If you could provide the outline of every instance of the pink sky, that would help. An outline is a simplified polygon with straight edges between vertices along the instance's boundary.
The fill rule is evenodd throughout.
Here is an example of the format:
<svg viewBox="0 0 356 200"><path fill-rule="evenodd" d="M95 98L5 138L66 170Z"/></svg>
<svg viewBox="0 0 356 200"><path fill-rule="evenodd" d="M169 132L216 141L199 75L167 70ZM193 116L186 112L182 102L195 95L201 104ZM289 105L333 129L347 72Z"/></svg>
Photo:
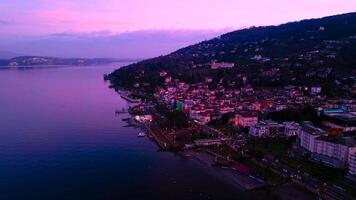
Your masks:
<svg viewBox="0 0 356 200"><path fill-rule="evenodd" d="M106 57L129 58L144 58L162 55L192 44L215 37L226 32L251 26L268 25L274 25L303 19L316 18L356 11L356 0L0 0L0 57L10 57L15 55L41 55L65 57Z"/></svg>
<svg viewBox="0 0 356 200"><path fill-rule="evenodd" d="M223 29L235 29L255 25L265 25L276 24L308 18L313 18L356 11L356 0L71 0L0 0L0 35L12 34L46 35L46 34L66 32L99 32L104 31L114 33L118 33L141 30L169 30L176 29L192 30L212 29L216 30Z"/></svg>

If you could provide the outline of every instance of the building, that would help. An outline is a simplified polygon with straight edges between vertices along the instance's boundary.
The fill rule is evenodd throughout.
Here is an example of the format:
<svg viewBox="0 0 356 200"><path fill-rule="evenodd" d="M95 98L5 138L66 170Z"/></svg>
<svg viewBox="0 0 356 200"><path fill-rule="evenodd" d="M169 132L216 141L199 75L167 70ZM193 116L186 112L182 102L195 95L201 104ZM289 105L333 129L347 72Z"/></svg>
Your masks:
<svg viewBox="0 0 356 200"><path fill-rule="evenodd" d="M232 68L236 65L234 63L220 62L221 63L213 62L211 64L211 69L219 69L228 68Z"/></svg>
<svg viewBox="0 0 356 200"><path fill-rule="evenodd" d="M241 113L236 114L234 119L234 123L236 126L249 127L256 125L258 122L258 117L256 113L241 112Z"/></svg>
<svg viewBox="0 0 356 200"><path fill-rule="evenodd" d="M205 77L205 82L207 83L211 83L213 80L213 78L211 77Z"/></svg>
<svg viewBox="0 0 356 200"><path fill-rule="evenodd" d="M265 120L260 122L255 125L251 126L249 130L249 134L255 137L274 137L280 135L284 132L284 128L283 125L280 124L271 120Z"/></svg>
<svg viewBox="0 0 356 200"><path fill-rule="evenodd" d="M356 131L356 115L346 112L323 112L322 116L323 125L327 127L336 129L340 129L344 131Z"/></svg>
<svg viewBox="0 0 356 200"><path fill-rule="evenodd" d="M356 147L355 144L354 139L349 137L345 137L341 135L335 137L323 136L318 137L315 142L314 148L311 155L311 159L314 160L322 162L326 165L334 167L341 168L345 167L348 162L350 152L352 152L356 151Z"/></svg>
<svg viewBox="0 0 356 200"><path fill-rule="evenodd" d="M287 109L288 107L286 104L282 103L278 103L276 104L275 105L275 110L277 111L281 111Z"/></svg>
<svg viewBox="0 0 356 200"><path fill-rule="evenodd" d="M161 71L160 74L161 77L163 77L167 75L167 72L163 71Z"/></svg>
<svg viewBox="0 0 356 200"><path fill-rule="evenodd" d="M206 112L202 112L197 114L195 119L204 124L205 124L211 121L211 117L210 113Z"/></svg>
<svg viewBox="0 0 356 200"><path fill-rule="evenodd" d="M165 80L166 85L167 83L171 83L172 81L172 77L166 77Z"/></svg>
<svg viewBox="0 0 356 200"><path fill-rule="evenodd" d="M255 125L250 127L249 132L249 134L255 137L274 137L284 135L288 137L294 136L297 135L300 130L300 126L298 123L294 122L285 122L281 124L278 123L270 120L264 120L266 121L262 121Z"/></svg>
<svg viewBox="0 0 356 200"><path fill-rule="evenodd" d="M301 127L298 123L294 122L283 122L284 130L284 135L288 136L286 137L296 136L300 130L301 128Z"/></svg>
<svg viewBox="0 0 356 200"><path fill-rule="evenodd" d="M310 152L314 151L315 142L316 138L322 135L325 135L326 133L326 132L316 127L310 122L303 122L303 125L302 123L301 128L298 134L298 138L300 143L300 146L307 150L312 151Z"/></svg>
<svg viewBox="0 0 356 200"><path fill-rule="evenodd" d="M249 132L250 135L256 137L266 137L270 134L269 133L268 127L265 126L260 123L259 123L255 125L250 127Z"/></svg>
<svg viewBox="0 0 356 200"><path fill-rule="evenodd" d="M311 87L311 91L310 91L312 95L316 95L321 93L321 87Z"/></svg>
<svg viewBox="0 0 356 200"><path fill-rule="evenodd" d="M183 109L184 103L181 101L177 100L176 99L174 108L179 111L183 111Z"/></svg>
<svg viewBox="0 0 356 200"><path fill-rule="evenodd" d="M350 152L348 163L349 163L349 172L348 170L349 175L354 176L356 176L356 152Z"/></svg>
<svg viewBox="0 0 356 200"><path fill-rule="evenodd" d="M310 153L310 159L324 164L333 167L342 168L346 166L349 161L349 154L356 151L356 142L354 136L344 134L333 137L328 136L325 131L315 127L312 123L308 122L304 122L298 135L298 139L300 146L306 150Z"/></svg>
<svg viewBox="0 0 356 200"><path fill-rule="evenodd" d="M134 119L140 122L152 122L153 118L152 115L148 114L144 115L139 115L134 117Z"/></svg>

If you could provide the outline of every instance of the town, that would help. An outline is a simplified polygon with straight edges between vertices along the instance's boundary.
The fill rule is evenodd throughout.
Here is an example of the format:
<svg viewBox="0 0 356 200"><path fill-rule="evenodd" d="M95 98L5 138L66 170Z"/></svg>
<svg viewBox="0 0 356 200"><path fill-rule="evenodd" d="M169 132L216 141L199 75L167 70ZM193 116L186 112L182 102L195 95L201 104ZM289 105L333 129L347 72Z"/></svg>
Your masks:
<svg viewBox="0 0 356 200"><path fill-rule="evenodd" d="M301 188L322 199L354 199L356 195L356 117L355 86L356 78L354 68L355 62L353 50L356 40L353 23L355 16L350 14L267 27L253 27L229 33L179 50L173 53L123 67L106 76L105 79L111 81L111 87L125 94L132 103L141 99L144 103L131 108L131 113L137 116L138 120L162 149L182 152L212 165L233 171L230 175L245 190L269 190L265 188L277 188L290 184Z"/></svg>
<svg viewBox="0 0 356 200"><path fill-rule="evenodd" d="M289 180L324 198L337 199L351 199L356 179L356 105L354 99L329 98L321 94L322 87L297 87L291 85L274 89L266 88L258 89L248 84L242 88L226 89L221 83L214 89L208 88L213 78L207 77L203 83L190 84L174 79L165 71L158 72L165 80L164 86L158 88L154 95L155 103L141 104L135 108L137 116L136 120L145 123L157 142L163 149L177 151L191 149L201 149L222 159L215 160L216 164L231 168L243 175L253 176L262 182L274 185ZM212 63L212 68L221 67L233 67L230 63ZM272 171L275 175L266 175L260 169ZM248 189L262 187L266 184L255 184ZM275 176L281 176L281 180L274 181Z"/></svg>

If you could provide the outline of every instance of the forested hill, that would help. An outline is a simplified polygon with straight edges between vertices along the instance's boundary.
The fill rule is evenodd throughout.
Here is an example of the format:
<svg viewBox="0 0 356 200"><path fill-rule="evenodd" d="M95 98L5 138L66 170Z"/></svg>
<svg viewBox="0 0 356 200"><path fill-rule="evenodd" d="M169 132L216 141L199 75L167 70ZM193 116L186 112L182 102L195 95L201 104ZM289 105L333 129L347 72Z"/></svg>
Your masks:
<svg viewBox="0 0 356 200"><path fill-rule="evenodd" d="M331 86L335 82L340 85L344 79L355 75L356 63L356 12L317 19L312 19L288 23L277 26L253 27L228 33L213 39L181 49L168 55L146 60L117 70L108 77L116 87L129 87L136 83L144 83L149 89L162 84L163 79L158 73L163 70L173 77L186 82L198 82L203 81L205 77L210 76L217 80L227 82L235 81L239 85L238 77L247 76L248 83L260 86L270 86L291 84L295 85L306 84L327 84ZM212 62L223 62L234 63L235 67L231 69L214 70L210 68Z"/></svg>

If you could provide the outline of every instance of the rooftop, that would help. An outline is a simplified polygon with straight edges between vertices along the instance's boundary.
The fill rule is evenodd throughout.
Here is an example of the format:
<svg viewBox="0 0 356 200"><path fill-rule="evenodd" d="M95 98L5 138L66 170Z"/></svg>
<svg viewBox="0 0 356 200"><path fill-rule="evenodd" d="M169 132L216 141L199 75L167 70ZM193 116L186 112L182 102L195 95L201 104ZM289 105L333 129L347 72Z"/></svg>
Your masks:
<svg viewBox="0 0 356 200"><path fill-rule="evenodd" d="M337 144L340 144L351 147L356 147L356 135L350 136L346 136L343 134L333 137L329 136L321 136L317 138L320 140L321 140Z"/></svg>
<svg viewBox="0 0 356 200"><path fill-rule="evenodd" d="M345 126L356 126L356 115L346 112L344 113L324 113L322 116L324 119L325 120L338 124Z"/></svg>
<svg viewBox="0 0 356 200"><path fill-rule="evenodd" d="M304 121L302 124L302 129L306 132L311 133L313 135L322 135L326 133L325 131L319 128L315 127L313 123L309 121Z"/></svg>

